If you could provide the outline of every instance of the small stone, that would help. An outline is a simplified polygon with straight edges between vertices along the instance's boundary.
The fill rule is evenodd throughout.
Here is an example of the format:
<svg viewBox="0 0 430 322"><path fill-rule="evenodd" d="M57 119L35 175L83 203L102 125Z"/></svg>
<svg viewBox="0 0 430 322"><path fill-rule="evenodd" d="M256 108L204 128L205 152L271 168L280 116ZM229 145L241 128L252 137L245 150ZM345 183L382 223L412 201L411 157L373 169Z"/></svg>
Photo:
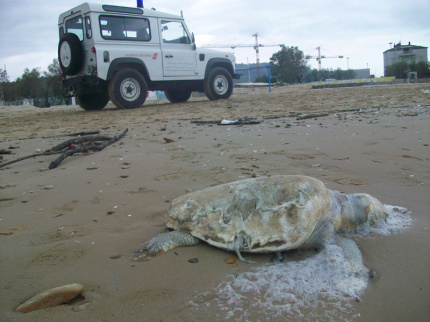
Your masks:
<svg viewBox="0 0 430 322"><path fill-rule="evenodd" d="M165 137L163 139L166 143L170 143L175 142L175 140Z"/></svg>
<svg viewBox="0 0 430 322"><path fill-rule="evenodd" d="M237 258L235 257L229 257L225 258L225 263L228 264L235 264L237 262Z"/></svg>
<svg viewBox="0 0 430 322"><path fill-rule="evenodd" d="M86 303L82 304L73 308L72 307L72 311L76 312L80 312L89 307L90 305L90 303Z"/></svg>
<svg viewBox="0 0 430 322"><path fill-rule="evenodd" d="M54 186L52 185L46 185L48 186L44 186L44 190L49 190L54 189Z"/></svg>
<svg viewBox="0 0 430 322"><path fill-rule="evenodd" d="M116 211L112 209L112 210L107 211L107 214L110 215L115 213Z"/></svg>
<svg viewBox="0 0 430 322"><path fill-rule="evenodd" d="M198 258L192 258L187 261L190 263L198 263L199 262Z"/></svg>
<svg viewBox="0 0 430 322"><path fill-rule="evenodd" d="M110 259L117 259L121 258L121 255L119 254L114 254L116 255L112 255L111 254Z"/></svg>

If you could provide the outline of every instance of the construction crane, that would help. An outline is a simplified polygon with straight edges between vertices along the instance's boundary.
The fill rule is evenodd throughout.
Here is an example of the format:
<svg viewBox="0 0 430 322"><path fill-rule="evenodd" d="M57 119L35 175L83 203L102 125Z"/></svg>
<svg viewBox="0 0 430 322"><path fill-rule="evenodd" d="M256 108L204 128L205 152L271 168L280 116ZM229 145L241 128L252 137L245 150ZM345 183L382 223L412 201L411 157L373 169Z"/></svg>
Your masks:
<svg viewBox="0 0 430 322"><path fill-rule="evenodd" d="M234 49L238 47L252 47L255 49L256 53L256 61L257 67L260 67L259 48L260 47L276 47L280 46L280 47L284 46L283 44L275 45L267 45L259 44L258 41L258 33L256 33L251 36L255 37L255 44L224 44L204 45L200 47L205 48L230 48ZM259 68L258 70L258 75L259 73Z"/></svg>
<svg viewBox="0 0 430 322"><path fill-rule="evenodd" d="M306 56L306 59L316 58L316 59L318 62L319 72L321 72L321 59L326 58L341 58L345 57L342 55L336 56L332 56L328 57L323 55L321 55L320 47L319 45L316 49L318 50L318 56Z"/></svg>

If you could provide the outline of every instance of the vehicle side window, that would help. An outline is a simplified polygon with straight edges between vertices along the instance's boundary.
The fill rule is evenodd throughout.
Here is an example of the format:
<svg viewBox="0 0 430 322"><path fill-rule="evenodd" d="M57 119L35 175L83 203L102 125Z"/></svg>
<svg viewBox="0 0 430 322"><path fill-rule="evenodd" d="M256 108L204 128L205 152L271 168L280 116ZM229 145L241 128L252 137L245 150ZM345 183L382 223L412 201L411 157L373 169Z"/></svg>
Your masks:
<svg viewBox="0 0 430 322"><path fill-rule="evenodd" d="M191 42L184 27L182 23L177 21L170 21L162 20L161 23L161 27L163 42L167 43L190 44Z"/></svg>
<svg viewBox="0 0 430 322"><path fill-rule="evenodd" d="M72 33L76 34L81 41L83 40L83 21L82 16L78 16L71 19L67 20L65 25L67 34L68 33Z"/></svg>
<svg viewBox="0 0 430 322"><path fill-rule="evenodd" d="M89 16L87 16L85 17L85 21L86 35L87 39L90 39L92 37L91 20Z"/></svg>
<svg viewBox="0 0 430 322"><path fill-rule="evenodd" d="M100 16L100 26L101 34L104 39L123 40L151 41L150 27L148 19L142 18L116 17L118 16Z"/></svg>

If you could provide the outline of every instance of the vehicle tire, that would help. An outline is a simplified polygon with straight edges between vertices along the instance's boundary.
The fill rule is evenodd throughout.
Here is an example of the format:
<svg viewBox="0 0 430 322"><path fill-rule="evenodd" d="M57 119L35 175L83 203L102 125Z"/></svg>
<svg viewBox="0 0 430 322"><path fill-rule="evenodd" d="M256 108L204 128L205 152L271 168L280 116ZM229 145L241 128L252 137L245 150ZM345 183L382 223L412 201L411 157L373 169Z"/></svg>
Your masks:
<svg viewBox="0 0 430 322"><path fill-rule="evenodd" d="M189 90L168 90L164 92L168 100L172 103L180 103L187 102L191 95L191 91Z"/></svg>
<svg viewBox="0 0 430 322"><path fill-rule="evenodd" d="M147 85L145 80L141 73L133 69L127 68L129 69L123 69L116 72L110 81L108 86L108 90L109 96L113 103L119 108L131 109L139 107L145 102L147 95Z"/></svg>
<svg viewBox="0 0 430 322"><path fill-rule="evenodd" d="M107 91L102 91L104 92L98 93L81 95L77 95L76 97L76 101L80 107L84 109L84 110L91 111L100 110L104 108L107 104L109 101L109 97Z"/></svg>
<svg viewBox="0 0 430 322"><path fill-rule="evenodd" d="M226 99L230 97L233 91L233 82L231 74L224 68L218 67L211 70L208 76L204 81L204 91L207 97L211 100Z"/></svg>
<svg viewBox="0 0 430 322"><path fill-rule="evenodd" d="M58 49L58 58L60 67L63 73L71 76L76 74L82 69L84 55L81 43L77 35L72 33L65 33L60 39Z"/></svg>

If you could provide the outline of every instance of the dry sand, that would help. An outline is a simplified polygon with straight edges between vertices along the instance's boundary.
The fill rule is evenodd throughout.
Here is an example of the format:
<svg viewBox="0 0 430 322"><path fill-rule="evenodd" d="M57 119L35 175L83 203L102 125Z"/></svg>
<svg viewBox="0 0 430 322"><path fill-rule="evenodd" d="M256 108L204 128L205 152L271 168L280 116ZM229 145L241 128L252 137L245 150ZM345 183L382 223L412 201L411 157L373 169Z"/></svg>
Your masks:
<svg viewBox="0 0 430 322"><path fill-rule="evenodd" d="M147 262L132 262L128 256L143 242L164 231L163 218L171 200L186 193L214 185L254 176L281 174L303 174L320 178L329 188L347 192L368 192L386 204L407 207L414 221L407 231L397 234L356 240L362 252L366 266L376 271L379 278L369 284L359 300L348 302L348 309L334 312L338 319L371 321L426 321L430 315L430 148L430 85L395 85L315 90L305 87L274 88L271 94L265 89L237 89L230 100L211 102L204 98L194 98L183 104L148 101L142 108L134 110L118 110L111 106L99 112L86 112L77 107L57 107L46 109L30 107L0 107L0 149L11 150L13 155L3 155L3 162L49 148L69 138L66 133L100 129L103 134L116 135L128 127L129 131L124 138L99 153L69 157L55 170L45 170L55 156L32 158L0 169L0 270L0 321L130 321L134 320L173 321L218 320L234 310L234 319L255 321L270 318L272 313L250 308L246 317L233 305L225 311L197 300L201 294L217 296L214 289L230 275L249 271L268 262L270 255L251 255L256 264L239 263L237 267L225 264L224 259L232 254L203 244L193 247L176 249ZM17 313L12 310L23 301L44 290L69 283L84 284L84 296L71 304L29 313ZM254 125L224 126L191 123L192 119L203 121L240 118L253 116L262 123ZM330 320L322 307L312 310L302 307L300 320L306 320L318 314L321 320ZM295 114L328 111L328 116L297 121ZM249 302L263 300L252 292ZM198 258L198 264L188 263L189 258ZM173 143L165 143L164 138L173 139ZM293 313L284 319L295 319Z"/></svg>

